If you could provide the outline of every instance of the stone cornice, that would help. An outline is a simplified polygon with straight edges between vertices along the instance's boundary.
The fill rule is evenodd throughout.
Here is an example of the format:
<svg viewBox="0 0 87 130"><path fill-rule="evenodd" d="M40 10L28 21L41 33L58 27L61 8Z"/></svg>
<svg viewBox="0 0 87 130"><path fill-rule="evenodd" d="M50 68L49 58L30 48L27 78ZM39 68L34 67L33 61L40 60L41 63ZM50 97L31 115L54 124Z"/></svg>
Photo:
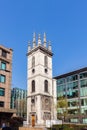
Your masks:
<svg viewBox="0 0 87 130"><path fill-rule="evenodd" d="M36 94L33 93L29 96L26 97L29 98L36 96L41 96L50 97L54 97L52 95L48 94L35 93Z"/></svg>
<svg viewBox="0 0 87 130"><path fill-rule="evenodd" d="M39 76L50 79L51 81L52 79L52 77L48 77L47 75L38 74L36 75L32 75L31 77L27 78L28 80L33 78L37 78L35 77Z"/></svg>
<svg viewBox="0 0 87 130"><path fill-rule="evenodd" d="M14 50L13 49L4 47L5 46L0 45L0 49L1 49L7 52L7 53L11 53L9 52Z"/></svg>
<svg viewBox="0 0 87 130"><path fill-rule="evenodd" d="M53 56L53 53L49 50L43 46L41 45L40 45L36 47L31 50L27 53L27 56L32 54L34 52L38 50L42 50L41 51L46 53L47 54L51 56Z"/></svg>

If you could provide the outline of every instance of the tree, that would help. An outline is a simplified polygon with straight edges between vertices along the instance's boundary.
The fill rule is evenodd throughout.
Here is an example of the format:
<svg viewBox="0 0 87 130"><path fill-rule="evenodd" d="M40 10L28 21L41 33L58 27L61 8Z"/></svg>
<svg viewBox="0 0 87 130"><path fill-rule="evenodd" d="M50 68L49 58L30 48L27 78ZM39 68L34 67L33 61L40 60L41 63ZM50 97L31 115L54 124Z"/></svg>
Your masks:
<svg viewBox="0 0 87 130"><path fill-rule="evenodd" d="M59 97L59 98L57 102L57 117L63 120L62 121L62 122L65 121L66 117L68 114L68 105L67 98L63 97Z"/></svg>

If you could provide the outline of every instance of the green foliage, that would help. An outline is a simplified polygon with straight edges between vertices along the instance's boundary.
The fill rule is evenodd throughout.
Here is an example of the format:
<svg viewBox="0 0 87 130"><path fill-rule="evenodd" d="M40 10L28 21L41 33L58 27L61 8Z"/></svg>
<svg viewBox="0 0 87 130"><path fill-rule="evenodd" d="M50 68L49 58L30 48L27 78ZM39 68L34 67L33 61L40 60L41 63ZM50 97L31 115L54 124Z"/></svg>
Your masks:
<svg viewBox="0 0 87 130"><path fill-rule="evenodd" d="M52 126L56 129L54 130L59 130L59 128L63 128L63 130L75 130L74 127L70 127L70 125L64 124L62 125L56 125Z"/></svg>
<svg viewBox="0 0 87 130"><path fill-rule="evenodd" d="M53 129L58 130L62 128L64 129L62 130L80 130L84 128L86 128L87 130L87 125L82 124L84 125L76 124L65 124L61 125L53 125L52 129L51 127L50 130L55 130Z"/></svg>
<svg viewBox="0 0 87 130"><path fill-rule="evenodd" d="M58 99L57 106L59 108L67 108L68 107L67 98L61 97Z"/></svg>
<svg viewBox="0 0 87 130"><path fill-rule="evenodd" d="M63 116L65 120L65 116L66 117L68 113L68 108L67 110L68 106L67 98L63 97L61 97L58 99L57 106L57 110L58 116L59 118Z"/></svg>

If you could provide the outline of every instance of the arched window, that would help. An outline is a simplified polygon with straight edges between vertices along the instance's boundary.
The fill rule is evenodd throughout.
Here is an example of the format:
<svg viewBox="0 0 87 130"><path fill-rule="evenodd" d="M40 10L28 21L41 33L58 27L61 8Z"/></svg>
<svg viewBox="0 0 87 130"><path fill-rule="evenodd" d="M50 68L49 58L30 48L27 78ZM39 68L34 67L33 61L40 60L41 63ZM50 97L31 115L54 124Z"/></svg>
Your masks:
<svg viewBox="0 0 87 130"><path fill-rule="evenodd" d="M32 92L35 92L35 81L33 79L32 84Z"/></svg>
<svg viewBox="0 0 87 130"><path fill-rule="evenodd" d="M46 55L44 58L44 66L47 67L48 67L48 59Z"/></svg>
<svg viewBox="0 0 87 130"><path fill-rule="evenodd" d="M46 79L44 82L44 91L47 92L48 92L48 81Z"/></svg>
<svg viewBox="0 0 87 130"><path fill-rule="evenodd" d="M32 67L35 67L35 57L33 55L32 60Z"/></svg>

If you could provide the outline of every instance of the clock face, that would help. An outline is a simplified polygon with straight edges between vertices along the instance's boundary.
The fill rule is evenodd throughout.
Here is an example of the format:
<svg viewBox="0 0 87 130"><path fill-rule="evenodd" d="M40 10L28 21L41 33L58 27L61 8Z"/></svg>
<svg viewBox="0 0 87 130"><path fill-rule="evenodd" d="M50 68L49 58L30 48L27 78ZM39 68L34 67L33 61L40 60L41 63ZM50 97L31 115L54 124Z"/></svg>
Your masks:
<svg viewBox="0 0 87 130"><path fill-rule="evenodd" d="M47 99L45 99L45 104L48 105L49 105L49 100Z"/></svg>
<svg viewBox="0 0 87 130"><path fill-rule="evenodd" d="M45 101L45 110L50 110L50 104L51 106L49 98L46 98Z"/></svg>
<svg viewBox="0 0 87 130"><path fill-rule="evenodd" d="M42 110L45 110L50 111L50 105L51 107L50 101L50 97L46 96L42 96Z"/></svg>

